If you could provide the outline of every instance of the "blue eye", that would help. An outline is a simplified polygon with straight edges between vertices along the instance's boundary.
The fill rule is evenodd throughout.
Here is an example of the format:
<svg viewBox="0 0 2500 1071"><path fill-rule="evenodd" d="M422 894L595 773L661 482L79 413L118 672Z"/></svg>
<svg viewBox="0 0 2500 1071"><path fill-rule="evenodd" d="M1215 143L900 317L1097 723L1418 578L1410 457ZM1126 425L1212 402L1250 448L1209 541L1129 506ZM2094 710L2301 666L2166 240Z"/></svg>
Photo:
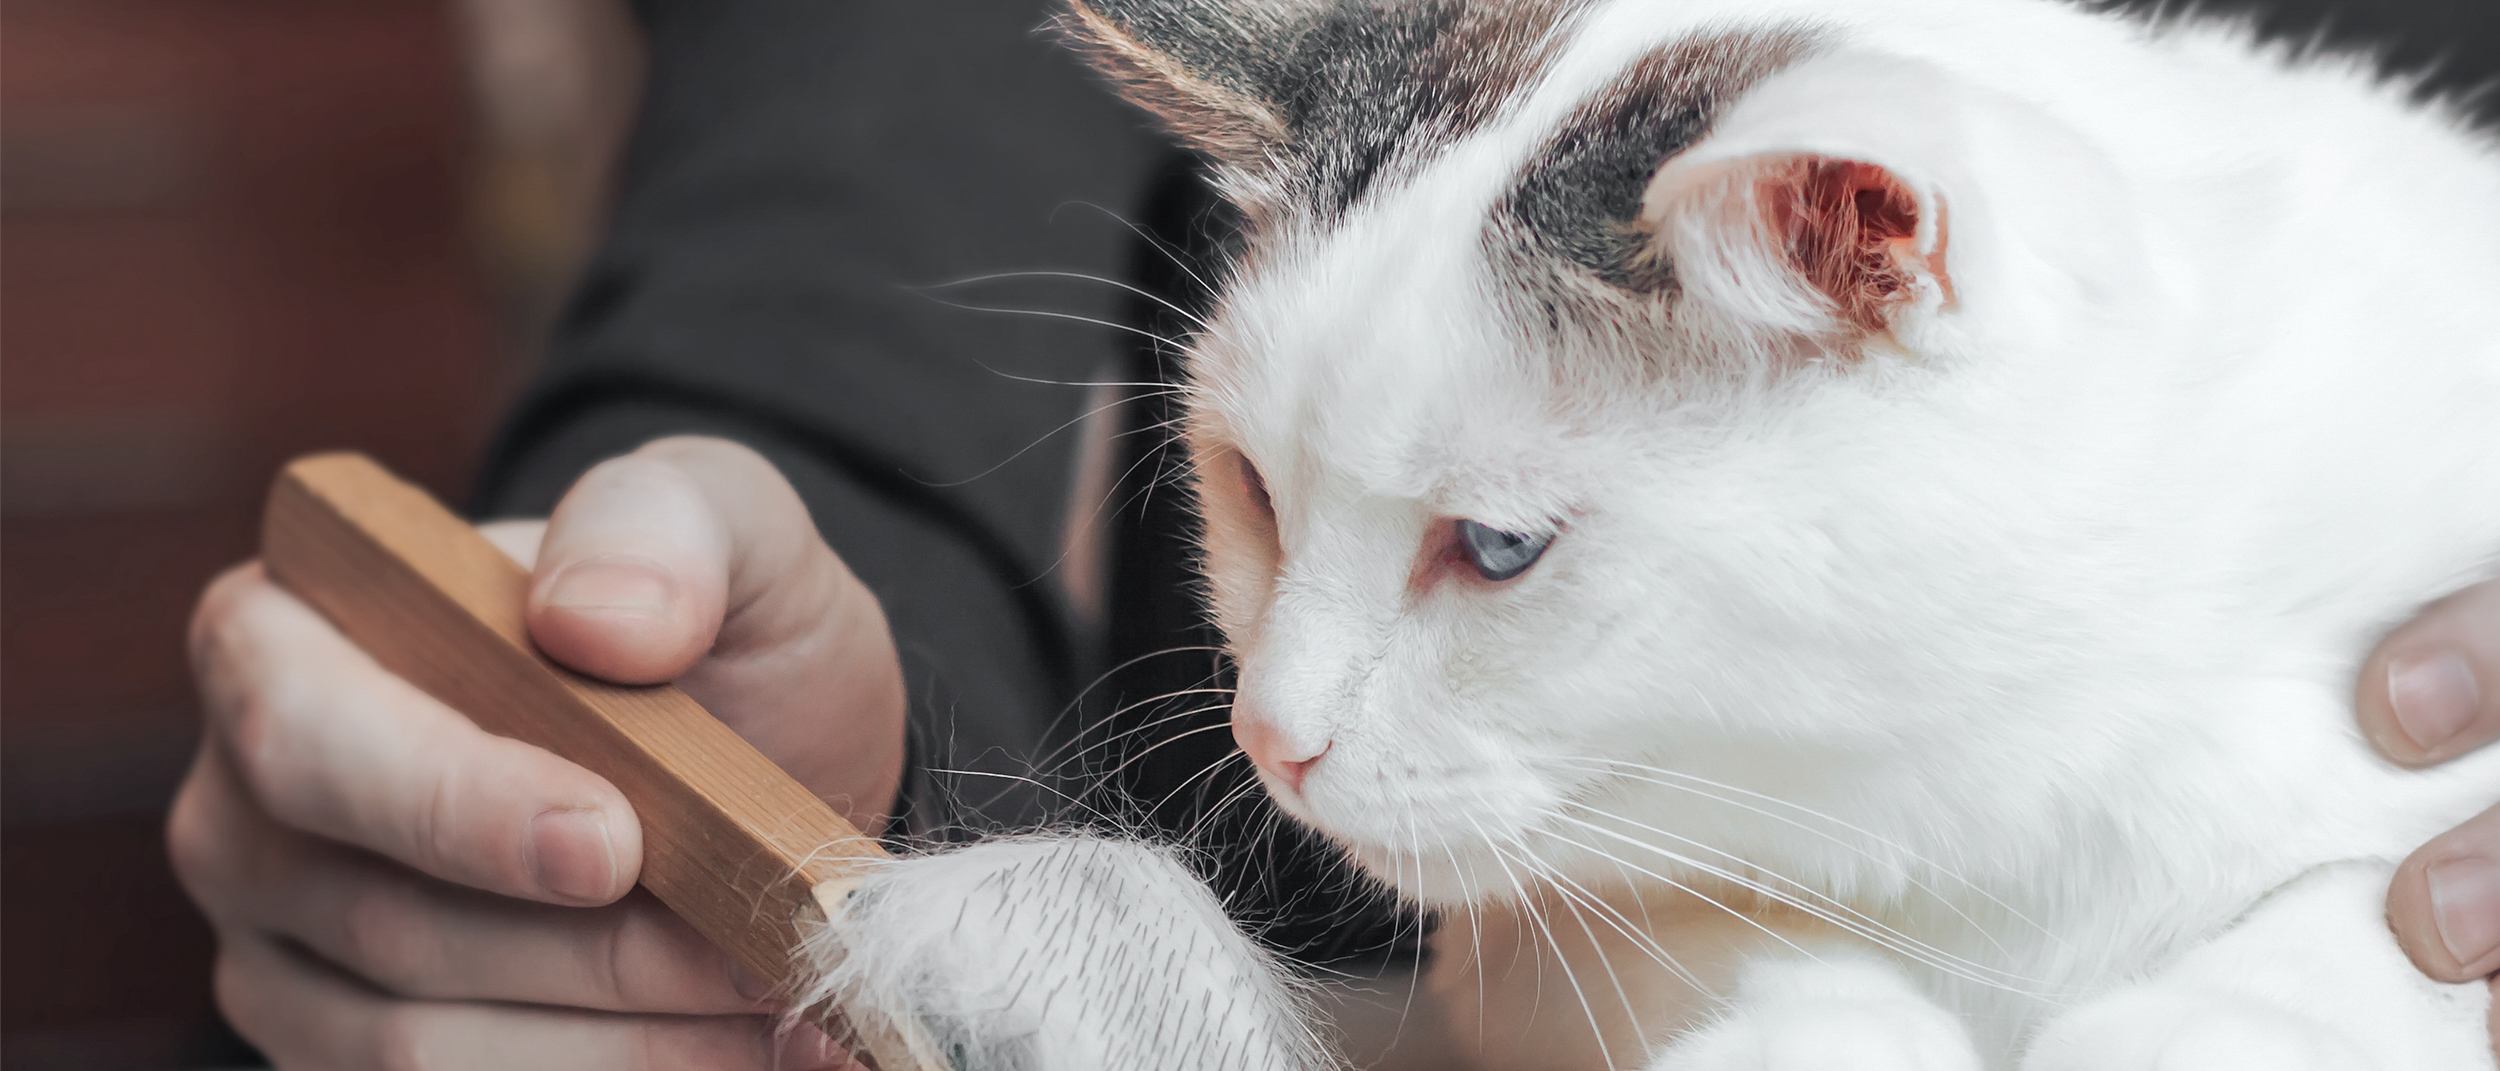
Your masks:
<svg viewBox="0 0 2500 1071"><path fill-rule="evenodd" d="M1460 545L1479 574L1488 581L1504 581L1517 577L1535 564L1552 540L1550 535L1534 536L1499 530L1470 520L1456 521Z"/></svg>

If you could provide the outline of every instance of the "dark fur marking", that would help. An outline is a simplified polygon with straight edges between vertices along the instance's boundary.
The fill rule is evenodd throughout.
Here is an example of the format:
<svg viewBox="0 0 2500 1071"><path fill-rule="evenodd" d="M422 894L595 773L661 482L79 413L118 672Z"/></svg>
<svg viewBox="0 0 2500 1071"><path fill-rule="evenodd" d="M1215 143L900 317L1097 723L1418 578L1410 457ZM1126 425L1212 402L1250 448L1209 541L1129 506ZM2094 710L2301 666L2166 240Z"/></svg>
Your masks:
<svg viewBox="0 0 2500 1071"><path fill-rule="evenodd" d="M1526 0L1504 4L1470 4L1454 0L1411 0L1343 6L1311 28L1298 44L1294 83L1280 87L1275 97L1292 133L1292 151L1308 169L1307 206L1322 216L1334 216L1356 204L1394 162L1416 160L1483 125L1503 103L1541 76L1553 57L1556 29L1584 0Z"/></svg>
<svg viewBox="0 0 2500 1071"><path fill-rule="evenodd" d="M1226 167L1260 177L1244 188L1274 190L1321 218L1342 214L1374 187L1385 172L1416 163L1489 120L1501 105L1540 77L1552 59L1559 28L1590 0L1074 0L1062 27L1131 100L1157 114L1167 128Z"/></svg>
<svg viewBox="0 0 2500 1071"><path fill-rule="evenodd" d="M1734 32L1692 38L1654 50L1581 105L1534 156L1497 207L1492 235L1504 243L1523 236L1535 252L1588 272L1609 285L1643 294L1673 289L1672 266L1646 254L1649 236L1638 226L1642 197L1660 165L1706 136L1718 113L1755 83L1807 54L1816 40L1807 32L1789 30Z"/></svg>

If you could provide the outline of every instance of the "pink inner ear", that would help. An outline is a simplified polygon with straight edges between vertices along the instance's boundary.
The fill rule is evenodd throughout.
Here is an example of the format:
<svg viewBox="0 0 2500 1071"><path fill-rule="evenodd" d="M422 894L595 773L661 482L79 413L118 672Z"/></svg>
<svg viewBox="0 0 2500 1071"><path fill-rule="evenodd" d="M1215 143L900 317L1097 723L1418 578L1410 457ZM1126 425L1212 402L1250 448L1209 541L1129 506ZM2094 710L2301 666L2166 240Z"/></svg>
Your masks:
<svg viewBox="0 0 2500 1071"><path fill-rule="evenodd" d="M1917 254L1919 207L1915 194L1891 172L1875 164L1810 157L1764 180L1764 200L1776 233L1784 237L1793 263L1808 281L1833 302L1843 321L1870 332L1887 331L1892 308L1914 299L1918 275L1924 270L1946 286L1941 266L1941 242L1933 264Z"/></svg>

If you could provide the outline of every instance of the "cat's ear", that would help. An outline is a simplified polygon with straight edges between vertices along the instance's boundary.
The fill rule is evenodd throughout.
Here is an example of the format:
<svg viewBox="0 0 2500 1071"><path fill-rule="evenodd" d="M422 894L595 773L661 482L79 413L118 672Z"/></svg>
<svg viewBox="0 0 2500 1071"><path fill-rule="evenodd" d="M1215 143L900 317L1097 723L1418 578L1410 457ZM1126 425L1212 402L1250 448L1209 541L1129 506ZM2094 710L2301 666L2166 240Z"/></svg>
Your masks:
<svg viewBox="0 0 2500 1071"><path fill-rule="evenodd" d="M1696 166L1663 168L1646 193L1643 219L1654 235L1653 253L1671 266L1684 295L1754 327L1807 335L1890 332L1902 316L1945 308L1953 302L1952 266L1948 263L1946 205L1933 186L1873 160L1818 153L1774 152Z"/></svg>
<svg viewBox="0 0 2500 1071"><path fill-rule="evenodd" d="M1712 312L1741 332L1845 341L1887 334L1906 344L1919 330L1951 320L1968 330L2045 323L2043 301L2101 303L2144 271L2134 248L2125 188L2106 159L2083 138L2034 105L1976 86L1926 63L1895 57L1838 53L1819 56L1766 79L1724 113L1708 136L1658 169L1645 191L1641 219L1653 255L1696 309Z"/></svg>
<svg viewBox="0 0 2500 1071"><path fill-rule="evenodd" d="M1059 27L1096 68L1108 76L1122 96L1151 113L1182 142L1225 165L1246 169L1272 157L1287 141L1288 126L1273 104L1276 87L1283 83L1289 58L1284 52L1320 3L1315 0L1070 0Z"/></svg>

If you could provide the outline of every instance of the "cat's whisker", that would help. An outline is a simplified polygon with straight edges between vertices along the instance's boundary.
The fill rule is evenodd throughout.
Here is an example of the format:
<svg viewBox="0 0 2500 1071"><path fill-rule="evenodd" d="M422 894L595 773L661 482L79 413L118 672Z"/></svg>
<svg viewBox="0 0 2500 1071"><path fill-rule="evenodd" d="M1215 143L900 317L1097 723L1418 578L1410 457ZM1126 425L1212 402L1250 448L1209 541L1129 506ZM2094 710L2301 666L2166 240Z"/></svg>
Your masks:
<svg viewBox="0 0 2500 1071"><path fill-rule="evenodd" d="M1183 834L1184 840L1193 841L1202 834L1207 823L1221 814L1224 810L1261 789L1260 783L1254 777L1245 780L1231 789L1193 823ZM1247 762L1247 755L1237 748L1226 756L1226 760L1239 755Z"/></svg>
<svg viewBox="0 0 2500 1071"><path fill-rule="evenodd" d="M992 475L1019 459L1060 433L1085 422L1100 414L1154 395L1150 394L1131 397L1122 397L1093 407L1061 423L989 467L971 475L950 481L920 481L926 486L937 488L951 488L964 486ZM1012 379L1023 378L997 373ZM1049 382L1039 380L1031 382Z"/></svg>
<svg viewBox="0 0 2500 1071"><path fill-rule="evenodd" d="M1098 674L1095 679L1077 694L1074 701L1081 701L1095 689L1116 678L1120 673L1153 659L1180 654L1197 653L1221 654L1225 649L1220 645L1202 644L1187 644L1170 646L1130 657ZM1216 675L1210 673L1203 681L1212 681ZM1136 704L1132 703L1120 709L1133 709Z"/></svg>
<svg viewBox="0 0 2500 1071"><path fill-rule="evenodd" d="M1036 761L1035 765L1046 770L1054 770L1079 762L1094 753L1111 747L1175 721L1198 716L1218 708L1201 707L1189 710L1166 714L1097 739L1073 741ZM1203 686L1176 690L1130 703L1106 715L1106 719L1119 717L1137 709L1193 695L1230 695L1234 690L1228 687Z"/></svg>
<svg viewBox="0 0 2500 1071"><path fill-rule="evenodd" d="M977 777L1028 785L1056 797L1071 805L1083 806L1082 800L1035 776L1002 772L931 766L923 769L929 775L964 778ZM1115 815L1098 810L1091 810L1092 816L1097 820L1120 827L1124 824Z"/></svg>
<svg viewBox="0 0 2500 1071"><path fill-rule="evenodd" d="M1203 318L1162 296L1127 282L1087 273L1059 270L1018 270L979 275L936 284L926 289L944 289L975 285L986 282L1020 279L1047 278L1069 279L1103 284L1145 298L1182 317L1202 331L1210 326ZM1128 386L1146 384L1110 384Z"/></svg>
<svg viewBox="0 0 2500 1071"><path fill-rule="evenodd" d="M1111 320L1054 310L985 306L949 301L934 297L927 297L933 302L965 311L1003 315L1019 315L1081 323L1140 336L1177 350L1184 350L1188 348L1185 342L1162 335L1156 332Z"/></svg>
<svg viewBox="0 0 2500 1071"><path fill-rule="evenodd" d="M1607 917L1607 908L1597 899L1564 878L1553 867L1541 863L1532 851L1523 846L1521 862L1563 898L1566 909L1570 911L1615 988L1636 1037L1641 1035L1640 1015L1612 964L1610 956L1589 925L1581 907L1599 912L1600 919L1675 976L1699 988L1646 937L1630 932Z"/></svg>
<svg viewBox="0 0 2500 1071"><path fill-rule="evenodd" d="M1714 999L1719 999L1694 972L1685 967L1649 934L1651 929L1646 918L1638 927L1625 915L1557 867L1546 865L1539 867L1541 877L1567 895L1575 895L1601 914L1600 918L1675 977L1697 992Z"/></svg>
<svg viewBox="0 0 2500 1071"><path fill-rule="evenodd" d="M1643 876L1690 895L1748 925L1802 956L1819 961L1819 957L1744 911L1725 903L1695 887L1653 870L1640 866L1595 846L1575 840L1557 831L1538 826L1532 829L1564 844L1597 855Z"/></svg>
<svg viewBox="0 0 2500 1071"><path fill-rule="evenodd" d="M1794 889L1798 893L1830 905L1869 926L1902 940L1912 942L1977 968L1982 965L1965 958L1956 956L1902 933L1896 929L1846 904L1829 894L1808 884L1778 873L1753 861L1688 837L1603 811L1588 805L1574 802L1567 805L1608 820L1622 823L1693 847L1730 861L1738 866L1757 871ZM1751 883L1767 895L1772 895L1769 887ZM1714 876L1725 876L1734 872L1714 872ZM1653 845L1644 845L1654 851L1664 852Z"/></svg>
<svg viewBox="0 0 2500 1071"><path fill-rule="evenodd" d="M2043 999L2053 999L2046 983L1966 959L1878 923L1870 923L1825 909L1811 902L1737 873L1637 839L1597 824L1557 815L1558 819L1617 840L1757 894L1956 979L2008 993ZM1594 846L1548 830L1551 835L1593 853L1620 859ZM1664 881L1664 876L1637 867L1645 875Z"/></svg>
<svg viewBox="0 0 2500 1071"><path fill-rule="evenodd" d="M1882 835L1827 814L1787 800L1662 767L1623 760L1592 757L1582 761L1614 768L1629 769L1674 779L1632 778L1663 787L1670 787L1748 811L1810 833L1871 860L1885 861L1864 847L1814 827L1736 799L1703 790L1696 785L1773 804L1864 837L1890 849L1966 889L2053 942L2059 942L2054 932L1962 874ZM1997 943L1989 928L1963 911L1952 897L1945 896L1905 870L1901 877L1934 898L1993 943Z"/></svg>
<svg viewBox="0 0 2500 1071"><path fill-rule="evenodd" d="M1249 762L1247 754L1236 747L1205 764L1147 807L1148 814L1159 810L1190 789L1195 782L1236 761ZM1179 835L1184 842L1193 842L1205 822L1210 821L1225 807L1230 805L1230 797L1241 791L1241 786L1236 785L1214 804L1206 808L1196 823Z"/></svg>
<svg viewBox="0 0 2500 1071"><path fill-rule="evenodd" d="M1152 744L1125 758L1112 768L1100 774L1100 780L1108 782L1165 746L1208 732L1229 729L1229 723L1220 722L1195 727L1158 738ZM1162 721L1182 720L1203 715L1224 708L1221 704L1200 707L1167 716Z"/></svg>
<svg viewBox="0 0 2500 1071"><path fill-rule="evenodd" d="M1487 998L1485 961L1482 954L1482 918L1479 906L1483 899L1478 891L1469 887L1470 869L1460 864L1454 847L1445 840L1441 847L1460 889L1460 897L1469 918L1469 963L1473 965L1477 986L1477 1047L1480 1051L1483 1043L1482 1030L1485 1019ZM1410 805L1406 810L1410 841L1414 844L1420 873L1421 843L1419 835L1414 831L1414 808Z"/></svg>
<svg viewBox="0 0 2500 1071"><path fill-rule="evenodd" d="M1529 906L1533 890L1513 872L1499 839L1488 836L1483 828L1470 817L1469 821L1479 838L1491 851L1496 864L1501 866L1514 889L1519 891L1523 916L1533 924L1551 949L1592 1031L1604 1066L1611 1068L1616 1065L1603 1038L1604 1031L1560 942L1556 939L1541 912Z"/></svg>
<svg viewBox="0 0 2500 1071"><path fill-rule="evenodd" d="M1211 294L1218 292L1218 288L1195 270L1186 258L1159 237L1108 207L1088 201L1078 200L1065 203L1062 207L1072 206L1090 208L1103 214L1118 223L1165 257L1204 292Z"/></svg>

